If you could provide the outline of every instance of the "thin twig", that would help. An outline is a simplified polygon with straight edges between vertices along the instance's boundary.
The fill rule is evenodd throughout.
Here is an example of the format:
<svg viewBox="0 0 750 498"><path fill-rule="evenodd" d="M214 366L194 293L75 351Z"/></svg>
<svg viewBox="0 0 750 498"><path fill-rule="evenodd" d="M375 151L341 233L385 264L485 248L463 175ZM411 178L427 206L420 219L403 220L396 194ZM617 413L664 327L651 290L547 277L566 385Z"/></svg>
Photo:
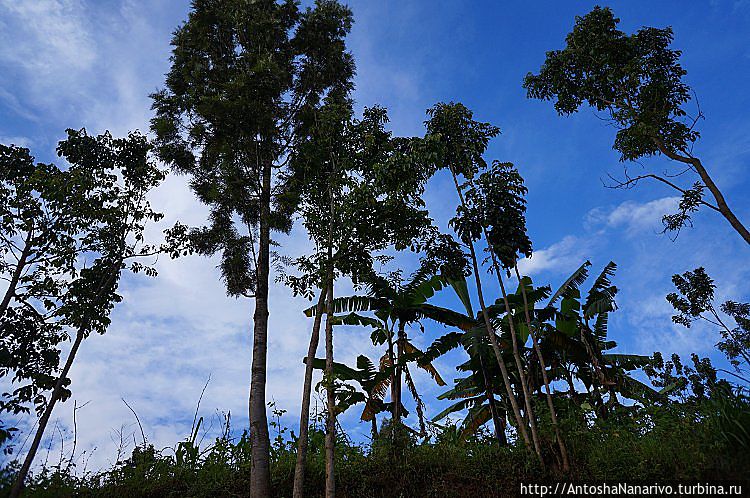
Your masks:
<svg viewBox="0 0 750 498"><path fill-rule="evenodd" d="M124 398L120 398L127 407L128 407L135 417L135 418L140 429L141 435L142 433L143 444L145 448L146 445L146 439L144 431L138 416L134 409L130 406Z"/></svg>

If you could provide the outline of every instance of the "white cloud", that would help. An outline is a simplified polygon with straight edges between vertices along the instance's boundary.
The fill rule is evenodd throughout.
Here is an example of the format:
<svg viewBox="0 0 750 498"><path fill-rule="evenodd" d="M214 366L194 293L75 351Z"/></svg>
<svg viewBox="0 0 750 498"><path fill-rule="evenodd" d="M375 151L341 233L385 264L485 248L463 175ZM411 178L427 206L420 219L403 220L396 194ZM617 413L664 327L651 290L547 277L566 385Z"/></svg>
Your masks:
<svg viewBox="0 0 750 498"><path fill-rule="evenodd" d="M561 240L544 249L534 251L532 257L521 259L518 264L520 272L525 275L535 275L545 271L560 272L571 272L580 266L586 259L590 257L592 240L584 238L568 235Z"/></svg>
<svg viewBox="0 0 750 498"><path fill-rule="evenodd" d="M86 14L86 6L78 0L32 0L20 2L8 0L0 0L0 6L3 28L0 32L0 58L7 69L12 69L11 76L23 78L23 90L28 93L36 100L50 103L64 95L70 95L73 91L80 95L83 90L79 84L84 75L90 77L98 56Z"/></svg>
<svg viewBox="0 0 750 498"><path fill-rule="evenodd" d="M600 208L594 208L588 214L586 220L587 224L594 227L601 226L624 229L630 236L642 233L645 231L658 232L662 230L661 220L663 215L675 213L680 197L665 197L643 203L632 201L625 201L612 209Z"/></svg>
<svg viewBox="0 0 750 498"><path fill-rule="evenodd" d="M29 148L32 144L32 140L26 137L20 136L0 136L0 144L7 145L14 145L20 147L24 147Z"/></svg>

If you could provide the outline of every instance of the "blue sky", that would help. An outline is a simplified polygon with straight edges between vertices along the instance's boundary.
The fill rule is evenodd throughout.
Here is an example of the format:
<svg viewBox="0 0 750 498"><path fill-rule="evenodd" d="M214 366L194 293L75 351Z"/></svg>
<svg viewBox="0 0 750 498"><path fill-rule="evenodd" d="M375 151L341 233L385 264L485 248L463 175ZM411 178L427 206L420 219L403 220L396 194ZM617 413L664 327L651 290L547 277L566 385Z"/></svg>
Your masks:
<svg viewBox="0 0 750 498"><path fill-rule="evenodd" d="M717 281L719 299L750 300L750 250L719 216L703 211L695 217L695 228L683 232L675 242L659 233L661 216L675 205L674 192L647 183L627 192L603 188L601 179L623 171L611 146L615 132L587 108L572 117L558 117L550 103L527 100L521 82L525 73L538 70L547 50L560 48L576 17L589 11L594 2L350 1L356 22L348 43L358 63L355 97L359 107L380 104L389 109L394 132L406 135L423 133L424 110L438 101L460 101L475 111L476 118L497 124L504 133L491 144L487 158L515 162L529 186L528 225L536 253L523 267L539 283L557 284L588 258L596 271L612 259L618 263L619 309L611 318L611 333L622 352L648 354L656 350L686 354L695 351L721 362L713 347L719 336L709 328L681 329L671 324L665 295L671 290L670 276L703 265ZM173 445L188 433L196 402L208 375L212 377L200 410L210 420L217 410L230 411L237 427L244 427L249 376L251 302L226 299L213 260L192 257L173 262L159 261L160 277L154 280L128 278L122 287L126 300L116 311L110 332L86 342L72 374L74 397L87 407L79 411L79 447L92 454L92 468L114 461L120 428L130 435L136 429L122 396L138 411L148 437L159 447ZM170 32L187 17L188 1L0 0L0 142L29 146L40 161L54 161L54 147L67 127L122 134L132 129L147 130L150 114L148 94L161 87L168 64ZM750 124L747 82L750 75L750 1L718 1L705 2L609 2L627 32L645 25L675 28L675 46L684 51L682 62L706 118L700 125L702 136L695 149L741 219L750 222ZM307 304L279 286L272 289L268 397L290 412L283 420L292 427L295 423L308 325L299 312ZM167 215L165 225L176 220L199 225L206 210L194 201L183 178L171 176L154 194L153 203ZM449 179L438 176L432 180L425 198L435 219L445 228L456 202ZM342 330L335 343L339 360L350 361L363 350L376 358L364 334ZM283 242L288 255L304 253L308 240L298 229ZM439 410L427 375L419 375L416 380L424 389L430 416ZM655 158L627 166L660 172L673 167L665 159ZM354 411L343 416L344 425L355 435L367 432ZM58 408L60 429L70 432L72 401ZM457 353L439 362L444 377L451 377ZM459 306L449 293L437 297L441 304ZM428 327L423 345L443 331Z"/></svg>

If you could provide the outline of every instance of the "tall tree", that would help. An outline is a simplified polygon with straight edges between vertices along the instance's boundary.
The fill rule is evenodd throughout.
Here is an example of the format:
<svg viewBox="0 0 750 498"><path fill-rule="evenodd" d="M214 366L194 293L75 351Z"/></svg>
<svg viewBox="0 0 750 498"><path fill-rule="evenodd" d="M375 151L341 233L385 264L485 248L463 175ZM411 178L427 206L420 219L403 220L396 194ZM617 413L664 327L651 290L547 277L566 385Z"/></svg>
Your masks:
<svg viewBox="0 0 750 498"><path fill-rule="evenodd" d="M75 260L88 247L78 235L86 223L80 216L70 215L82 207L78 203L87 199L85 194L64 201L55 191L62 185L77 183L75 169L63 171L53 165L36 163L29 150L21 147L0 145L0 276L7 286L0 302L0 377L11 377L12 392L0 396L0 413L28 413L32 403L40 413L46 402L44 392L53 389L55 382L55 372L59 364L60 351L58 345L66 339L66 333L55 316L66 282L75 276ZM0 423L0 441L7 441L12 433Z"/></svg>
<svg viewBox="0 0 750 498"><path fill-rule="evenodd" d="M515 327L502 275L505 271L510 277L510 268L514 269L519 282L519 289L524 301L524 315L527 335L524 339L531 337L534 351L540 364L542 376L547 394L546 398L557 440L564 472L569 471L569 461L566 448L558 425L556 411L553 402L544 358L539 348L536 331L532 324L527 301L527 282L521 278L517 263L519 254L531 258L532 244L527 234L525 217L526 205L525 197L527 190L518 171L512 163L502 163L495 161L490 168L480 174L475 181L470 181L466 193L466 200L470 210L476 211L472 218L482 220L483 234L488 243L487 250L502 294L503 302L507 310L507 321L511 332L514 356L524 390L528 412L532 414L528 385L523 368L517 331L521 326ZM535 431L532 424L532 437Z"/></svg>
<svg viewBox="0 0 750 498"><path fill-rule="evenodd" d="M468 181L474 178L487 165L483 157L490 140L499 134L499 128L487 123L477 121L473 119L473 113L460 103L439 103L428 110L428 119L426 123L428 138L434 144L437 169L444 169L450 172L459 200L457 215L452 223L461 240L469 249L478 299L484 322L486 333L495 354L519 431L526 445L531 446L524 418L513 390L506 363L487 310L480 272L480 266L476 252L475 243L482 238L484 229L483 220L476 211L467 204L464 191L465 186L459 183L459 175ZM536 436L533 443L537 455L541 460L541 451ZM533 423L530 415L528 420Z"/></svg>
<svg viewBox="0 0 750 498"><path fill-rule="evenodd" d="M93 332L104 334L110 322L109 315L116 303L123 299L116 291L123 271L144 272L148 275L155 275L155 269L138 261L140 257L154 255L162 252L179 253L179 247L166 243L159 247L144 245L144 233L148 224L162 218L161 214L153 211L147 198L148 192L163 180L165 174L149 159L150 145L144 136L134 133L125 138L116 139L107 133L94 137L82 131L68 130L68 138L58 144L58 152L70 165L64 176L65 180L54 184L52 191L57 203L70 202L70 208L64 215L77 218L80 229L74 236L85 244L87 252L78 254L71 280L66 283L62 293L55 297L57 324L72 334L75 338L63 367L55 380L50 398L46 402L33 440L11 491L12 498L19 496L57 401L63 400L69 396L69 373L83 340ZM183 232L179 224L171 234L179 241ZM49 237L66 237L65 233Z"/></svg>
<svg viewBox="0 0 750 498"><path fill-rule="evenodd" d="M585 16L577 17L573 30L566 36L566 48L547 52L546 60L537 75L529 73L523 82L529 97L553 101L559 115L568 115L577 111L584 102L598 111L607 112L610 120L618 129L613 147L621 156L621 161L633 161L660 154L680 164L681 169L665 175L649 173L631 177L625 170L625 180L616 180L615 186L626 188L634 187L642 180L656 180L681 194L678 212L662 216L665 231L678 231L691 223L691 214L703 206L720 213L740 236L750 245L750 231L737 217L700 159L693 154L693 147L700 134L695 128L702 115L699 107L692 118L684 107L691 99L691 88L682 80L686 73L679 61L682 52L671 48L673 33L671 28L644 27L630 36L616 28L619 21L609 8L597 7ZM697 181L691 186L679 186L676 177L684 173L697 175ZM704 199L705 188L711 193L714 203Z"/></svg>
<svg viewBox="0 0 750 498"><path fill-rule="evenodd" d="M338 412L335 405L332 338L336 306L326 301L337 279L345 275L358 285L371 276L375 261L384 259L377 254L390 246L402 250L413 244L430 225L421 196L427 176L421 168L415 166L412 157L416 148L416 139L394 137L385 127L388 120L386 110L378 107L366 108L361 119L354 119L347 86L328 94L319 108L309 109L300 116L300 128L306 129L306 136L298 144L290 160L289 183L298 194L302 221L316 247L315 253L294 260L302 275L283 278L296 293L312 295L316 287L320 289L319 305L314 309L315 317L306 364L295 480L295 496L301 496L303 492L312 371L321 323L320 314L325 308L327 356L326 386L330 400L328 411L330 424L327 460L332 472L335 417ZM334 481L329 480L329 488L333 488Z"/></svg>
<svg viewBox="0 0 750 498"><path fill-rule="evenodd" d="M351 11L334 0L320 0L302 12L295 1L195 0L187 22L176 30L173 40L172 66L166 80L166 89L153 95L156 116L152 121L160 157L177 171L192 176L191 186L199 200L212 208L208 226L191 232L198 252L208 255L222 253L221 271L229 295L254 297L252 373L249 404L250 436L252 445L251 496L270 496L269 441L265 399L271 231L289 232L296 196L289 194L281 175L295 143L297 118L303 109L316 105L329 88L349 79L355 67L343 41L351 26Z"/></svg>
<svg viewBox="0 0 750 498"><path fill-rule="evenodd" d="M541 454L541 445L538 434L531 396L520 351L517 329L509 304L500 266L507 270L514 265L519 252L527 256L531 256L531 242L526 234L524 213L526 204L523 198L525 190L519 175L512 164L495 162L475 178L467 178L465 186L463 207L451 222L464 241L484 237L492 265L492 270L495 274L500 288L511 338L513 356L518 374L532 439L537 454Z"/></svg>

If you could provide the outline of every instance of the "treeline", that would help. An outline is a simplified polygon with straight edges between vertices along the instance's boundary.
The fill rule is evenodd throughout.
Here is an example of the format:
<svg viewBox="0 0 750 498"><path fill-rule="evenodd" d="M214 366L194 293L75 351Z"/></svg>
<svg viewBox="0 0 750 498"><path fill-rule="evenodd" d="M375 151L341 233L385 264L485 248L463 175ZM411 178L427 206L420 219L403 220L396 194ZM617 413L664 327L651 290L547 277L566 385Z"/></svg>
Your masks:
<svg viewBox="0 0 750 498"><path fill-rule="evenodd" d="M389 132L387 110L374 104L357 117L352 98L356 65L344 42L353 22L351 10L335 1L321 0L303 10L294 1L194 1L188 20L174 32L171 65L164 89L153 95L152 142L136 132L123 139L71 130L57 148L67 167L37 163L26 148L0 145L2 276L9 283L0 307L0 372L14 388L1 396L0 413L38 412L38 427L23 461L10 464L0 476L15 498L27 483L33 493L180 495L244 494L266 496L344 495L444 494L459 485L468 494L496 494L498 487L536 476L579 478L673 477L700 478L744 474L748 461L729 458L729 449L750 445L750 406L746 391L750 352L750 305L736 302L714 304L714 283L702 268L673 277L678 292L668 295L680 324L708 319L724 337L719 344L735 371L720 371L694 354L689 366L680 359L613 353L616 343L607 336L608 316L617 309L614 262L593 273L586 261L558 286L538 285L519 271L518 261L534 252L526 228L526 187L515 164L485 154L500 128L475 119L472 111L458 102L438 103L427 110L423 136L401 137ZM30 476L30 470L55 405L71 396L69 371L85 337L106 331L111 310L122 298L116 291L125 271L157 276L143 257L161 254L177 257L190 253L218 257L227 295L255 301L248 428L237 441L229 429L206 450L196 444L197 425L170 457L144 443L111 470L99 475L73 476L73 460ZM644 28L631 35L620 32L611 10L598 8L577 20L564 49L550 52L538 74L529 74L523 83L530 97L551 100L560 114L572 114L585 104L603 112L618 129L613 147L628 161L661 154L686 168L679 176L648 174L616 180L614 186L626 188L653 179L681 193L678 212L663 215L664 229L677 234L701 206L719 213L748 244L750 236L691 148L699 136L685 108L691 98L670 29ZM299 433L286 439L277 419L269 424L279 432L272 442L267 417L266 384L269 302L272 270L294 294L310 298L310 340L305 362ZM144 240L145 228L163 217L148 204L148 193L166 177L156 161L189 178L192 191L211 211L205 227L173 226L158 245ZM378 358L358 357L355 366L334 361L334 330L343 325L361 327L384 353ZM456 209L448 233L441 232L422 201L427 182L437 174L451 178ZM415 368L426 370L453 404L430 420L412 373ZM336 421L346 409L361 409L361 421L369 423L373 442L367 450L350 443ZM273 237L289 232L296 221L311 240L309 254L286 256ZM433 362L459 347L466 354L450 389ZM428 320L450 330L421 351L413 337ZM314 369L321 370L326 412L310 421ZM418 268L407 276L387 254L406 251L418 256ZM446 309L429 301L438 292L454 292L464 309ZM15 447L14 427L0 425L0 442L8 454ZM353 282L357 295L338 296L341 280ZM465 416L458 425L442 421L457 412ZM72 338L69 354L62 362L60 346ZM692 174L696 180L688 187L675 182ZM403 404L406 396L413 398L414 414ZM390 490L387 481L405 475Z"/></svg>

